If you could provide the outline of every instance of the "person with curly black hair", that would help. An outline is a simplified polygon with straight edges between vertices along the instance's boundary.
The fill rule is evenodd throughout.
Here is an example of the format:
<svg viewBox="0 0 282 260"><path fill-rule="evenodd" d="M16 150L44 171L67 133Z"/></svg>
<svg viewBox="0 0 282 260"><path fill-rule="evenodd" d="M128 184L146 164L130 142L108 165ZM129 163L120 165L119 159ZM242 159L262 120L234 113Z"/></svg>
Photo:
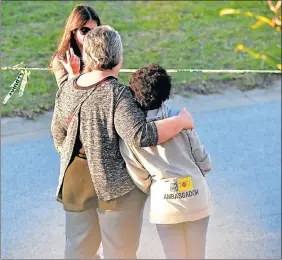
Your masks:
<svg viewBox="0 0 282 260"><path fill-rule="evenodd" d="M130 80L130 86L133 91L137 101L140 106L142 110L150 110L157 109L161 106L162 102L168 99L170 95L171 87L171 77L167 74L165 69L155 63L151 63L150 65L141 68L131 75Z"/></svg>
<svg viewBox="0 0 282 260"><path fill-rule="evenodd" d="M158 233L167 259L204 259L205 255L206 237L209 219L211 212L211 195L206 181L205 176L211 169L211 159L201 143L196 131L192 130L185 130L167 141L154 147L149 147L141 148L128 144L124 140L120 140L120 149L131 177L137 186L147 194L150 189L150 222L156 224ZM171 89L171 78L167 73L165 69L155 63L153 63L139 69L130 76L130 86L140 107L146 114L147 118L147 122L155 121L170 117L178 114L179 110L170 107L163 102L169 98Z"/></svg>

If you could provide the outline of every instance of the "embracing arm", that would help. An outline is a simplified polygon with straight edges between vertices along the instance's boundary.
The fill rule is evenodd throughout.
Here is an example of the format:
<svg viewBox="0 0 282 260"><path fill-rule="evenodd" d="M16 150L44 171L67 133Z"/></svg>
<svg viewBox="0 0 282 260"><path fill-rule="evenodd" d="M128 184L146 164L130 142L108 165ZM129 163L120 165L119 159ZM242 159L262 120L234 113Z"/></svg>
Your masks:
<svg viewBox="0 0 282 260"><path fill-rule="evenodd" d="M179 112L178 116L169 117L167 119L155 121L158 132L159 137L158 144L162 143L175 136L179 133L185 128L186 129L190 129L194 127L193 121L191 115L184 109Z"/></svg>
<svg viewBox="0 0 282 260"><path fill-rule="evenodd" d="M117 100L114 117L114 122L117 132L129 145L133 145L138 147L142 147L155 146L160 143L164 142L173 137L183 130L185 128L194 128L191 116L189 117L187 112L183 112L177 116L155 122L146 122L146 118L144 112L140 109L135 101L129 88L125 87L119 95Z"/></svg>

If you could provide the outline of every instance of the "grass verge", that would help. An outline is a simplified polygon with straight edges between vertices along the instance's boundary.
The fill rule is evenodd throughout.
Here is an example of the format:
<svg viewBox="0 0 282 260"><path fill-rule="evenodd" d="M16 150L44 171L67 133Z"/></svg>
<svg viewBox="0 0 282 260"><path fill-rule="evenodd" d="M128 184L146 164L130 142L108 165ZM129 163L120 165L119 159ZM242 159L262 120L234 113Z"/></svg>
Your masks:
<svg viewBox="0 0 282 260"><path fill-rule="evenodd" d="M230 69L274 69L262 61L254 59L247 54L234 52L235 45L241 43L250 48L273 57L281 57L280 34L265 25L254 31L250 27L255 21L248 17L232 16L219 17L219 11L223 8L235 8L252 12L269 17L270 13L266 1L82 1L95 9L100 16L103 24L109 24L120 32L124 47L124 68L138 68L151 62L157 62L166 68ZM67 17L73 8L79 2L73 1L2 1L1 10L2 19L1 38L1 66L12 66L23 61L29 67L47 67L51 56L56 47L59 36ZM267 75L258 75L254 76L225 74L219 75L188 73L172 73L174 88L173 92L187 95L191 93L210 94L235 85L243 90L270 85L272 80L278 78ZM32 119L38 114L53 107L55 94L57 87L53 75L46 71L32 71L31 76L23 97L19 98L16 92L6 105L2 107L2 116L24 116ZM1 71L1 94L3 98L8 93L10 84L14 81L17 71ZM127 85L129 74L121 74L119 80Z"/></svg>

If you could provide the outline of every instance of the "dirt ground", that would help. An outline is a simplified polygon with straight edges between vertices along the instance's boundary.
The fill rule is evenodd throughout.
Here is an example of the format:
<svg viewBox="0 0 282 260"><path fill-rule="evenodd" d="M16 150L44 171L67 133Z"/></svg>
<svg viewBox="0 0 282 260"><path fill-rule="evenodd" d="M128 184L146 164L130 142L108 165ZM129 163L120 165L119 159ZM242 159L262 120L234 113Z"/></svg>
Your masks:
<svg viewBox="0 0 282 260"><path fill-rule="evenodd" d="M185 85L172 89L172 95L181 95L185 97L188 97L196 94L199 95L219 94L229 90L238 89L242 91L247 91L252 90L257 88L260 89L265 89L274 86L281 85L281 75L277 74L272 75L268 74L259 74L257 75L245 75L234 77L233 79L223 80L198 80L193 82L188 85Z"/></svg>

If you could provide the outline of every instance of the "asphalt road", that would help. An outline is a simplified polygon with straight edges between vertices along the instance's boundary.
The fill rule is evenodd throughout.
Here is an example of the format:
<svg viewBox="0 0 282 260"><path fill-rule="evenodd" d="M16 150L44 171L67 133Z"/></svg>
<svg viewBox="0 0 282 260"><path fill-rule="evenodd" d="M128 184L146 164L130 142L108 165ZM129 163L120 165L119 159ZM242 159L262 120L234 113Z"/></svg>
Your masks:
<svg viewBox="0 0 282 260"><path fill-rule="evenodd" d="M189 100L177 97L170 101L171 104L180 107L185 105L191 111L195 121L196 129L207 150L211 155L213 162L213 169L207 178L213 197L214 213L210 221L207 242L207 258L236 259L281 259L281 91L274 94L265 94L260 93L247 98L239 94L225 97L216 96L202 97ZM64 245L64 213L59 203L54 200L59 168L59 157L55 151L49 130L48 131L50 114L39 127L32 123L19 128L22 123L7 120L2 122L1 169L1 223L2 227L1 252L1 259L47 259L62 258ZM139 258L164 258L163 252L154 226L147 221L148 212L146 208L144 215L144 222L138 254Z"/></svg>

